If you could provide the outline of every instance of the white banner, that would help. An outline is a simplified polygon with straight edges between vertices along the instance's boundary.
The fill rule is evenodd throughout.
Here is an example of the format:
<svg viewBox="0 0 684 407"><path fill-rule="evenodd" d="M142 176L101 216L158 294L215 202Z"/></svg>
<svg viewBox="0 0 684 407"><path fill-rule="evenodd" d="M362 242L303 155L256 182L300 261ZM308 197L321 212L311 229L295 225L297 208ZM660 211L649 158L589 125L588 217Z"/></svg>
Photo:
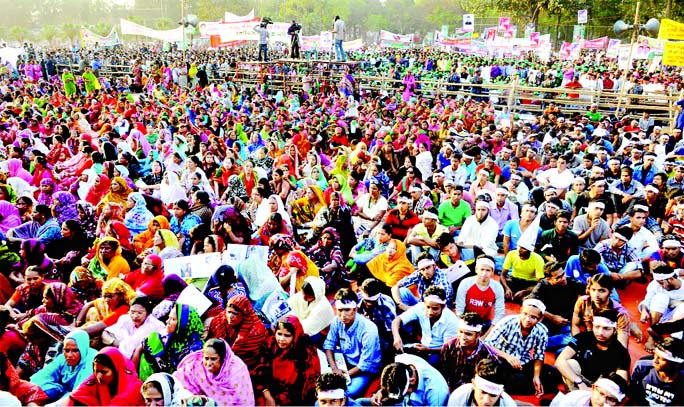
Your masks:
<svg viewBox="0 0 684 407"><path fill-rule="evenodd" d="M321 31L320 34L320 45L319 45L321 50L332 50L333 48L333 35L331 31Z"/></svg>
<svg viewBox="0 0 684 407"><path fill-rule="evenodd" d="M16 67L19 55L24 53L23 47L18 48L7 47L3 48L0 48L0 65L4 65L8 62L13 66L11 67Z"/></svg>
<svg viewBox="0 0 684 407"><path fill-rule="evenodd" d="M254 9L252 9L247 15L243 16L239 16L235 14L229 12L225 12L224 17L224 22L237 22L246 21L254 19Z"/></svg>
<svg viewBox="0 0 684 407"><path fill-rule="evenodd" d="M121 29L122 35L138 35L169 42L179 42L183 41L183 26L172 30L166 30L162 31L149 28L124 19L120 19Z"/></svg>
<svg viewBox="0 0 684 407"><path fill-rule="evenodd" d="M343 42L343 49L346 51L354 51L363 48L363 40L361 39L355 39L357 40L347 41Z"/></svg>
<svg viewBox="0 0 684 407"><path fill-rule="evenodd" d="M223 23L218 26L219 34L222 42L237 41L237 40L256 41L259 39L259 34L253 28L260 24L261 19L253 19L245 21L227 23ZM282 23L276 22L267 26L270 42L280 41L289 44L290 36L286 33L291 23Z"/></svg>
<svg viewBox="0 0 684 407"><path fill-rule="evenodd" d="M474 14L464 14L463 17L463 29L468 32L474 32L474 18L475 18Z"/></svg>

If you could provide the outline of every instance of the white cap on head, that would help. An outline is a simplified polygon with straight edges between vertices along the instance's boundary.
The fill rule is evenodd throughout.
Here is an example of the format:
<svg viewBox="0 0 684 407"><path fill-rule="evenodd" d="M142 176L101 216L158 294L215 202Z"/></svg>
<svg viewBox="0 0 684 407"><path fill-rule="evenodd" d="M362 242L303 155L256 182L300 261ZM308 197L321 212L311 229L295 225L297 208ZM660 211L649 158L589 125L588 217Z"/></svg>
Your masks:
<svg viewBox="0 0 684 407"><path fill-rule="evenodd" d="M421 187L416 185L412 185L409 189L409 192L422 192L422 188Z"/></svg>
<svg viewBox="0 0 684 407"><path fill-rule="evenodd" d="M483 208L490 209L490 207L489 203L483 200L477 200L475 204L475 208Z"/></svg>
<svg viewBox="0 0 684 407"><path fill-rule="evenodd" d="M542 315L546 312L546 307L544 303L538 299L534 298L530 298L525 300L524 300L522 305L525 306L533 306L537 308L541 311Z"/></svg>
<svg viewBox="0 0 684 407"><path fill-rule="evenodd" d="M496 188L496 194L503 194L508 196L510 193L507 188L498 187L500 188Z"/></svg>
<svg viewBox="0 0 684 407"><path fill-rule="evenodd" d="M650 184L644 187L645 191L650 191L654 193L658 193L660 192L657 187L654 186Z"/></svg>
<svg viewBox="0 0 684 407"><path fill-rule="evenodd" d="M682 245L680 241L675 239L667 239L662 242L662 247L665 248L680 248Z"/></svg>
<svg viewBox="0 0 684 407"><path fill-rule="evenodd" d="M613 381L607 378L601 377L594 384L610 394L617 399L618 402L621 402L625 398L625 394L621 391L619 385Z"/></svg>

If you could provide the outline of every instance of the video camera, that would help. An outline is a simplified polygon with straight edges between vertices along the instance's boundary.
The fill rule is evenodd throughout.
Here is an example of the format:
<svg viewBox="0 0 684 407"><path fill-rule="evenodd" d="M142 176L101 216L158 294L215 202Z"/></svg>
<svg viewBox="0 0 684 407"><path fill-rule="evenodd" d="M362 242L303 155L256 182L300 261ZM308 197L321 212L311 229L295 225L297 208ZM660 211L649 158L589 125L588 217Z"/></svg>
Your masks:
<svg viewBox="0 0 684 407"><path fill-rule="evenodd" d="M291 25L288 29L288 35L295 35L299 33L300 30L301 32L302 26L294 21L293 21Z"/></svg>
<svg viewBox="0 0 684 407"><path fill-rule="evenodd" d="M273 24L273 20L269 17L262 17L260 25L262 26L260 27L265 27L270 24Z"/></svg>

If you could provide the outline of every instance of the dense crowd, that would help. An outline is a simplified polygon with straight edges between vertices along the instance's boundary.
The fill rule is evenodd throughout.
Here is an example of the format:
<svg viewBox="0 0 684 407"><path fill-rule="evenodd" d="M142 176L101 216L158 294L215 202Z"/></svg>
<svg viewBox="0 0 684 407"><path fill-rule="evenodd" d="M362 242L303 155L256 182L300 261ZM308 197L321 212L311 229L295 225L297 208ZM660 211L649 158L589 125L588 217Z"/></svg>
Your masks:
<svg viewBox="0 0 684 407"><path fill-rule="evenodd" d="M0 67L0 304L0 405L20 405L345 405L515 406L526 395L548 405L684 405L684 250L684 116L680 113L672 129L645 113L600 112L597 105L570 115L551 101L538 116L525 121L484 97L451 97L421 89L415 76L438 75L447 87L517 78L545 87L621 87L622 71L593 57L570 63L481 58L433 51L361 51L353 56L365 60L354 69L343 68L339 82L328 74L287 92L248 88L212 72L246 57L247 51L191 52L185 65L174 51L123 49L75 53L30 48L17 65ZM198 290L212 305L198 313L198 302L180 300L198 283L165 271L166 260L225 251L233 245L267 246L268 258L249 257L236 268L222 264ZM636 66L624 79L643 92L680 88L681 72L665 69L653 74ZM359 89L354 74L379 71L400 80L401 86L383 94ZM619 295L638 289L646 292L638 307L640 321L632 320ZM131 74L117 79L98 75L104 64L130 64ZM650 355L634 361L627 347L643 348ZM80 64L77 70L56 68L66 62Z"/></svg>

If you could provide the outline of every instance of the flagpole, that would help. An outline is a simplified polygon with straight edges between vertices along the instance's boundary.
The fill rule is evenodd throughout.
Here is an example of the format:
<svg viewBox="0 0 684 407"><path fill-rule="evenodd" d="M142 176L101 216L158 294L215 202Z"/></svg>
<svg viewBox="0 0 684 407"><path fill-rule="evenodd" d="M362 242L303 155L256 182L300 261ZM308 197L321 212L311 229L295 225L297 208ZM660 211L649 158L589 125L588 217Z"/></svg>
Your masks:
<svg viewBox="0 0 684 407"><path fill-rule="evenodd" d="M624 92L624 88L627 77L627 72L632 66L632 58L634 46L637 40L637 35L639 31L639 16L640 6L641 0L637 0L633 30L630 43L627 66L622 76L622 81L620 91L620 95L617 106L616 111L616 115L619 114L623 98ZM618 59L619 61L619 54Z"/></svg>

